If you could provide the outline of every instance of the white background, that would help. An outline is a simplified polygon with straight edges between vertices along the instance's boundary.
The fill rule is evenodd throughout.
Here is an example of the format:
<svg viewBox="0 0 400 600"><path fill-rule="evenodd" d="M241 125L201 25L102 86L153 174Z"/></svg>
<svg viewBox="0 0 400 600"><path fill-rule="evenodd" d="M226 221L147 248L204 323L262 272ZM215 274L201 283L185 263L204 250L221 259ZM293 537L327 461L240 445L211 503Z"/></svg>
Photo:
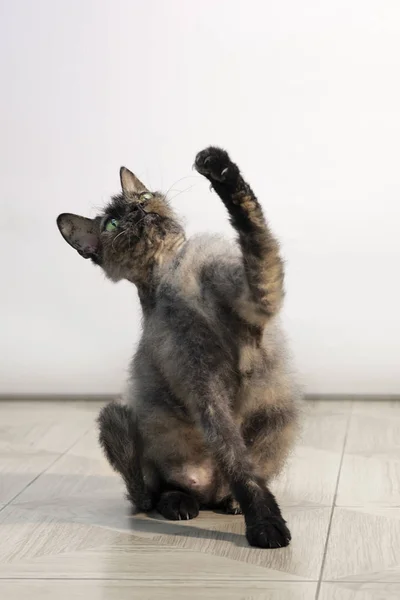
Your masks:
<svg viewBox="0 0 400 600"><path fill-rule="evenodd" d="M287 266L287 296L285 320L303 382L310 393L400 393L400 267L400 3L396 0L258 0L0 0L1 95L0 100L1 295L0 393L110 393L123 389L127 365L140 331L140 311L134 287L124 282L115 286L64 243L54 223L58 212L68 211L91 215L119 188L118 171L121 163L133 169L150 187L185 191L172 201L184 216L190 231L215 230L231 234L223 207L191 167L196 152L211 143L224 145L241 167L263 203L274 230L282 240Z"/></svg>

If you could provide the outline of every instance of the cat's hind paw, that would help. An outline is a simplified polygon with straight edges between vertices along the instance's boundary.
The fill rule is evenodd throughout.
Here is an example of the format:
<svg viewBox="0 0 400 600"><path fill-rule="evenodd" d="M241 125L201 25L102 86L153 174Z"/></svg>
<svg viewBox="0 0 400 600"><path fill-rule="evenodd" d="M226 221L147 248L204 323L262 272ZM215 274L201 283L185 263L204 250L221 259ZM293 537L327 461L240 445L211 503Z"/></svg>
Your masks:
<svg viewBox="0 0 400 600"><path fill-rule="evenodd" d="M162 494L157 506L158 512L167 519L172 520L188 520L197 517L199 513L199 503L195 498L183 492L177 491L169 491Z"/></svg>
<svg viewBox="0 0 400 600"><path fill-rule="evenodd" d="M242 514L242 510L238 501L231 496L230 495L227 499L222 502L221 507L221 511L222 511L227 514L234 515L240 515Z"/></svg>

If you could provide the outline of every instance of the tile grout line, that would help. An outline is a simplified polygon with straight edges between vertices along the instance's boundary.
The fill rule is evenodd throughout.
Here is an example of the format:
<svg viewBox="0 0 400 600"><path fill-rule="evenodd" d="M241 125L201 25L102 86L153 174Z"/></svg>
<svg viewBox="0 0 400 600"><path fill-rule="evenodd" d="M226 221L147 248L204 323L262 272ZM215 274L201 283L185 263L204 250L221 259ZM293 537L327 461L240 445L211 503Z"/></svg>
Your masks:
<svg viewBox="0 0 400 600"><path fill-rule="evenodd" d="M336 503L340 480L343 462L345 454L350 426L350 424L353 414L353 410L354 404L352 401L346 425L345 434L343 444L341 456L336 483L334 494L332 502L332 506L327 530L325 543L323 551L321 566L317 587L316 591L315 600L318 600L322 583L322 579L327 555L328 546Z"/></svg>
<svg viewBox="0 0 400 600"><path fill-rule="evenodd" d="M151 579L142 579L135 577L124 577L122 578L114 577L35 577L21 575L20 577L12 576L0 577L0 584L5 581L44 581L48 582L67 581L102 581L125 582L137 582L144 585L149 582L156 582L171 583L182 582L182 578L178 577L166 579L165 577L151 577ZM304 584L318 583L314 580L306 579L293 580L281 579L266 579L250 577L248 580L242 578L236 579L227 576L222 578L207 580L212 583L225 583L237 582L249 584L253 582L269 584L278 583L290 584L294 586L299 583ZM184 584L189 586L194 583L204 582L204 578L200 576L196 579L184 580Z"/></svg>
<svg viewBox="0 0 400 600"><path fill-rule="evenodd" d="M0 512L1 512L7 507L13 504L14 501L34 483L52 467L71 450L72 450L75 445L80 441L90 432L94 425L91 425L88 429L84 431L82 435L77 438L65 451L57 456L54 461L45 468L42 472L37 475L21 490L3 506L1 507Z"/></svg>

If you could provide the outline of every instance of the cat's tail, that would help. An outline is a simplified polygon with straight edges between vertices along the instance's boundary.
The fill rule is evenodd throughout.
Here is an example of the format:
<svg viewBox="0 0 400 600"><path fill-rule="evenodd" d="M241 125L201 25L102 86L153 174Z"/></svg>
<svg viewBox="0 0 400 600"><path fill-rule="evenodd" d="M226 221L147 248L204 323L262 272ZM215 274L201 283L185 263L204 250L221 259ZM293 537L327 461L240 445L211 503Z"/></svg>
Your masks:
<svg viewBox="0 0 400 600"><path fill-rule="evenodd" d="M98 417L99 433L99 441L110 464L124 479L128 493L128 498L138 511L146 512L154 508L154 501L151 492L147 488L143 476L140 457L141 451L140 437L137 431L135 420L132 410L127 406L114 401L102 408Z"/></svg>

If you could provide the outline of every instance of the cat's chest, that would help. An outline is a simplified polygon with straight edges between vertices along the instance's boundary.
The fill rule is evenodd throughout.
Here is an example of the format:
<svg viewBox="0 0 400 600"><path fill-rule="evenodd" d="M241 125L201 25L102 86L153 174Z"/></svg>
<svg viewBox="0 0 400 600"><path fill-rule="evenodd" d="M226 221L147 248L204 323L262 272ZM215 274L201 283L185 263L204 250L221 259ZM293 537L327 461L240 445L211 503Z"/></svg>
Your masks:
<svg viewBox="0 0 400 600"><path fill-rule="evenodd" d="M192 265L184 264L166 274L161 281L158 287L156 297L157 307L159 307L165 315L175 316L176 319L188 318L194 320L199 319L209 321L215 328L215 320L218 320L221 309L220 300L216 295L212 285L209 281L204 279L202 271Z"/></svg>

